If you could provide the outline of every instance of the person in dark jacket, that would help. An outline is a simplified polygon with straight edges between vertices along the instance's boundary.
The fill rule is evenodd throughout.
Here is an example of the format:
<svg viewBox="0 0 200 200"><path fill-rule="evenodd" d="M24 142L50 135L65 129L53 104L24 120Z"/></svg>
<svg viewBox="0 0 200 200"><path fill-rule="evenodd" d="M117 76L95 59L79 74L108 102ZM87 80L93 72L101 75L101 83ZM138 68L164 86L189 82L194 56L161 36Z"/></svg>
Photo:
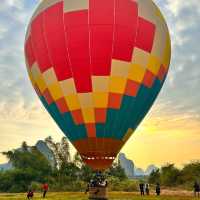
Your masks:
<svg viewBox="0 0 200 200"><path fill-rule="evenodd" d="M194 196L197 197L195 196L199 197L200 195L200 186L197 181L194 183L193 189L194 187Z"/></svg>
<svg viewBox="0 0 200 200"><path fill-rule="evenodd" d="M159 196L161 192L160 185L158 182L156 185L156 192L157 196Z"/></svg>
<svg viewBox="0 0 200 200"><path fill-rule="evenodd" d="M145 185L145 189L146 195L149 195L149 184L147 182Z"/></svg>
<svg viewBox="0 0 200 200"><path fill-rule="evenodd" d="M141 196L144 196L144 184L142 183L139 184L140 192Z"/></svg>

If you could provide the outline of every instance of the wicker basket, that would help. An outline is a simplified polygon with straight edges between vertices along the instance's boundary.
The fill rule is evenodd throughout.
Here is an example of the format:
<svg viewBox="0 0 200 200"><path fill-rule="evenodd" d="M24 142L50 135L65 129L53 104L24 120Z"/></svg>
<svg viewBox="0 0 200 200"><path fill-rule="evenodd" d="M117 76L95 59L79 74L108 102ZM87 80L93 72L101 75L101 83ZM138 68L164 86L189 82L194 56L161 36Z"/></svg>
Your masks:
<svg viewBox="0 0 200 200"><path fill-rule="evenodd" d="M107 188L105 187L90 187L89 192L89 199L100 200L106 200L108 199L107 194Z"/></svg>

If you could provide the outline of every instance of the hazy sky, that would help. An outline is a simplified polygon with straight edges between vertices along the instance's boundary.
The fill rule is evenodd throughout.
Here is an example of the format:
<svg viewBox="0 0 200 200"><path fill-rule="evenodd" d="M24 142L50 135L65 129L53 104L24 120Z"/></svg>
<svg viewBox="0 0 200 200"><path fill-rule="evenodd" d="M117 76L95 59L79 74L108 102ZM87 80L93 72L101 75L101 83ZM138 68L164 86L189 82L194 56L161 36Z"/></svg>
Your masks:
<svg viewBox="0 0 200 200"><path fill-rule="evenodd" d="M171 32L172 42L172 59L170 71L166 82L156 102L148 115L122 151L139 166L144 168L148 165L153 163L157 165L161 165L167 162L171 162L175 163L179 166L192 160L200 159L200 63L200 7L199 0L191 0L187 1L179 0L157 0L156 2L164 13ZM39 101L33 90L27 75L24 60L23 49L24 37L27 24L37 4L37 0L1 0L0 13L0 118L0 152L17 147L25 140L32 146L39 139L43 139L51 134L56 140L63 136L61 132L45 110ZM4 162L5 158L0 155L0 162Z"/></svg>

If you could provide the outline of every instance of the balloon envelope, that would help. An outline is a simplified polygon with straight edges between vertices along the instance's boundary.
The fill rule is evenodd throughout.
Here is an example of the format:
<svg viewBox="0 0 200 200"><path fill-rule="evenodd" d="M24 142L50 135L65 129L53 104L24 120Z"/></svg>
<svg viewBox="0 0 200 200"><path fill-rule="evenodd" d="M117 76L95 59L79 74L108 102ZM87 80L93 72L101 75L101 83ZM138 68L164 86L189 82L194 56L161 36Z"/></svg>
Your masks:
<svg viewBox="0 0 200 200"><path fill-rule="evenodd" d="M169 65L171 49L169 32L163 17L156 5L150 0L43 0L35 11L28 28L25 43L25 54L28 72L34 88L43 104L60 128L79 152L85 162L94 169L102 170L109 167L122 147L136 129L152 105L158 94L166 77Z"/></svg>

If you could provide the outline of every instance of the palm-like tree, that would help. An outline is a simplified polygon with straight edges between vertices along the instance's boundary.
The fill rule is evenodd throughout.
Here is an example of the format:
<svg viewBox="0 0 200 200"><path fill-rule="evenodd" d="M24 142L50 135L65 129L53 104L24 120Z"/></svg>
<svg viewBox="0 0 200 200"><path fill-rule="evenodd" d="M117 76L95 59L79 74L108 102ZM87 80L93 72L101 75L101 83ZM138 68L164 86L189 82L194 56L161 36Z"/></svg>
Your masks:
<svg viewBox="0 0 200 200"><path fill-rule="evenodd" d="M77 151L74 156L73 161L76 166L80 168L82 167L83 163L82 159L79 153Z"/></svg>
<svg viewBox="0 0 200 200"><path fill-rule="evenodd" d="M47 145L52 151L53 152L57 168L60 169L64 167L69 163L71 162L70 149L69 143L66 137L63 137L61 140L61 142L54 142L52 138L53 137L47 137L45 140L45 141Z"/></svg>

